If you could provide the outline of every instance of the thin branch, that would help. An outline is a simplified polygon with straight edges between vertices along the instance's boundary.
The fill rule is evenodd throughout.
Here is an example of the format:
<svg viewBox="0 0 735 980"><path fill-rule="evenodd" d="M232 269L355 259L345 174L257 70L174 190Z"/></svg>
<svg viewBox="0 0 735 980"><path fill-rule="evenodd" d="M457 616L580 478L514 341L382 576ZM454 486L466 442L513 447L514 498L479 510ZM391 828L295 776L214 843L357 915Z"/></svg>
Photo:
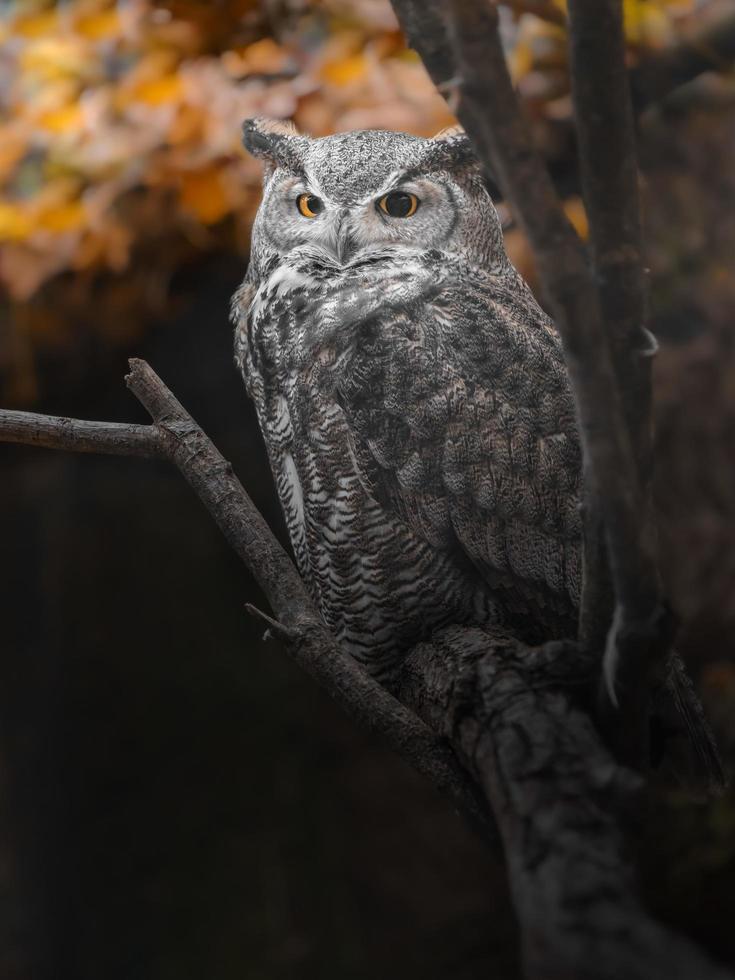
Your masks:
<svg viewBox="0 0 735 980"><path fill-rule="evenodd" d="M620 827L622 815L635 809L641 788L640 777L614 763L587 714L575 705L575 694L595 665L590 655L570 644L552 643L533 649L502 633L450 626L413 650L405 664L397 693L435 729L446 734L493 804L506 851L509 879L521 929L524 976L530 980L732 980L731 975L714 964L692 944L653 920L635 897L635 875Z"/></svg>
<svg viewBox="0 0 735 980"><path fill-rule="evenodd" d="M625 62L625 43L621 0L598 0L594 5L582 0L569 0L569 39L571 75L584 202L589 221L592 259L603 315L616 364L630 434L641 464L650 465L650 359L638 354L647 343L641 332L646 320L646 297L644 284L634 123Z"/></svg>
<svg viewBox="0 0 735 980"><path fill-rule="evenodd" d="M0 440L7 443L14 443L86 453L105 454L151 458L161 457L163 451L157 430L149 425L143 425L87 421L16 411L1 411L0 416Z"/></svg>
<svg viewBox="0 0 735 980"><path fill-rule="evenodd" d="M585 0L570 0L568 7L570 62L583 196L589 221L593 270L630 440L634 455L639 494L637 501L641 550L647 560L640 570L645 577L635 582L626 578L615 582L618 605L615 616L615 634L608 646L605 661L605 681L622 709L611 729L624 743L619 746L626 757L646 746L646 707L655 675L659 683L665 668L671 636L671 621L663 602L658 566L652 494L652 439L650 358L640 354L649 342L644 330L646 315L634 122L625 61L625 40L621 0L599 0L593 6Z"/></svg>
<svg viewBox="0 0 735 980"><path fill-rule="evenodd" d="M358 723L382 737L393 750L449 797L487 839L494 836L492 821L485 803L458 762L444 737L436 735L411 711L394 698L353 660L342 652L320 618L289 556L283 549L233 473L232 468L156 374L144 361L131 359L127 385L151 415L155 424L148 426L92 422L10 411L0 411L0 442L22 443L56 449L164 459L174 463L205 505L228 541L258 582L279 621L279 633L286 639L289 653Z"/></svg>

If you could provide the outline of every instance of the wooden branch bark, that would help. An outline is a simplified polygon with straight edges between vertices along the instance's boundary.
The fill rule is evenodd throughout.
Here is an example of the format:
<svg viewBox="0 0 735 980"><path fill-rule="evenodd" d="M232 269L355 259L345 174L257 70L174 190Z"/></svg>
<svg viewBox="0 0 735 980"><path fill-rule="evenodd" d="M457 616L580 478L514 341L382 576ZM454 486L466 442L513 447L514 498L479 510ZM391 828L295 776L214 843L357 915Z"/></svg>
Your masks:
<svg viewBox="0 0 735 980"><path fill-rule="evenodd" d="M595 659L572 644L553 643L532 650L505 634L450 627L415 649L405 664L396 693L415 708L435 730L445 733L492 803L507 855L510 883L521 926L524 975L529 980L723 980L731 975L714 964L692 944L653 920L635 898L635 877L620 828L621 817L636 806L641 779L617 764L602 743L587 713L577 705L584 680L595 668Z"/></svg>
<svg viewBox="0 0 735 980"><path fill-rule="evenodd" d="M47 416L26 412L5 410L1 412L0 431L0 440L7 443L13 443L85 453L136 456L149 459L160 457L165 453L157 429L149 425L141 425L85 421L62 417Z"/></svg>
<svg viewBox="0 0 735 980"><path fill-rule="evenodd" d="M619 0L599 0L593 6L583 0L568 0L570 62L583 196L589 222L592 259L602 312L611 346L631 439L638 454L639 469L650 470L650 359L639 354L650 345L643 333L646 311L634 124L626 67L622 8Z"/></svg>
<svg viewBox="0 0 735 980"><path fill-rule="evenodd" d="M455 757L445 738L436 734L372 678L356 662L342 652L320 618L292 562L248 496L230 465L145 361L131 360L127 386L152 415L153 426L100 423L0 410L0 442L22 443L56 449L164 459L174 463L205 505L229 543L256 579L277 617L279 635L285 640L290 654L361 726L377 733L398 754L452 800L481 834L492 839L494 832L488 807Z"/></svg>
<svg viewBox="0 0 735 980"><path fill-rule="evenodd" d="M608 687L614 685L622 712L609 725L625 757L646 747L646 706L654 683L662 683L672 631L657 566L656 532L652 494L652 437L650 357L645 355L653 340L645 331L646 311L634 122L625 61L625 41L621 0L602 0L592 5L583 0L570 0L568 7L570 62L583 196L589 221L592 266L632 450L639 487L638 495L640 546L647 560L638 580L616 579L616 643L609 645L605 663ZM600 510L592 500L592 513Z"/></svg>

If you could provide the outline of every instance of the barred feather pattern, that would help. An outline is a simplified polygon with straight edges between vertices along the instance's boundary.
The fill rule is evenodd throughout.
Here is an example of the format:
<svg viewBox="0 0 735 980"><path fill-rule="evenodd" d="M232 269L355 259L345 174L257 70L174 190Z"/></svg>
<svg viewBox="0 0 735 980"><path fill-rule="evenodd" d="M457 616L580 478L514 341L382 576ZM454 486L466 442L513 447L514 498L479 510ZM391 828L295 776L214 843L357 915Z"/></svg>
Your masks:
<svg viewBox="0 0 735 980"><path fill-rule="evenodd" d="M302 249L265 260L235 296L236 358L255 404L298 566L326 621L345 648L377 675L386 674L402 653L439 626L449 623L504 624L530 642L573 634L580 584L579 448L573 406L558 336L522 280L509 264L497 275L440 250L411 250L388 246L344 267L329 263L321 252Z"/></svg>

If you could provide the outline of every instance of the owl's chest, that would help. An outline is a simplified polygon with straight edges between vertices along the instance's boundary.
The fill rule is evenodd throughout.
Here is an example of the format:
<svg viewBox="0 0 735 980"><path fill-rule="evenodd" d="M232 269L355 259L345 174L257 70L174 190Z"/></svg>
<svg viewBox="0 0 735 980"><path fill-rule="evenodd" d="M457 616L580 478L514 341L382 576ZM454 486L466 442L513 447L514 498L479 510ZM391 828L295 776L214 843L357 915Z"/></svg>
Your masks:
<svg viewBox="0 0 735 980"><path fill-rule="evenodd" d="M345 649L378 675L391 668L400 654L437 625L450 621L495 619L494 606L474 579L458 570L449 555L434 550L374 498L367 478L356 457L350 427L337 401L315 398L311 392L302 392L297 378L292 385L266 397L260 417L277 489L299 570L326 622Z"/></svg>
<svg viewBox="0 0 735 980"><path fill-rule="evenodd" d="M302 266L285 264L277 267L259 286L250 306L248 340L244 367L247 383L252 387L255 398L292 397L295 382L300 382L303 390L321 388L329 384L329 375L338 360L350 347L351 337L349 330L341 329L338 308L345 288L339 278L328 278Z"/></svg>
<svg viewBox="0 0 735 980"><path fill-rule="evenodd" d="M419 320L401 315L419 299L425 300L441 278L441 271L415 257L398 259L390 254L348 269L334 270L306 260L284 261L269 272L259 284L250 306L248 340L244 366L246 379L256 400L267 392L288 387L294 377L298 377L305 387L323 393L333 388L350 370L356 355L372 354L378 348L384 356L394 338L407 330L416 334L416 341L426 342ZM369 380L356 376L354 380L362 388ZM383 365L388 363L382 356L377 360ZM389 322L388 336L382 336Z"/></svg>

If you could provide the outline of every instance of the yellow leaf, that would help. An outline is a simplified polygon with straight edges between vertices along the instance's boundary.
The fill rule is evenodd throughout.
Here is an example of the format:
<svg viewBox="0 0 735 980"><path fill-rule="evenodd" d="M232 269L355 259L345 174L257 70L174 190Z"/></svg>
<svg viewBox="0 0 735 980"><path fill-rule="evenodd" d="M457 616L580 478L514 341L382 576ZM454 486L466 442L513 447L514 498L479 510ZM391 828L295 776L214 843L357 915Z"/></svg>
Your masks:
<svg viewBox="0 0 735 980"><path fill-rule="evenodd" d="M519 41L513 48L510 53L509 60L509 64L512 80L516 83L525 77L533 68L533 53L530 44L525 41Z"/></svg>
<svg viewBox="0 0 735 980"><path fill-rule="evenodd" d="M13 26L14 33L27 38L35 38L55 33L58 29L58 15L56 11L50 11L36 15L18 19Z"/></svg>
<svg viewBox="0 0 735 980"><path fill-rule="evenodd" d="M77 130L81 127L83 120L83 113L79 106L75 104L71 104L60 108L46 112L40 115L36 120L39 126L51 132L58 133L64 133Z"/></svg>
<svg viewBox="0 0 735 980"><path fill-rule="evenodd" d="M179 76L175 74L170 74L160 78L142 83L136 87L133 94L134 98L150 105L160 105L176 101L181 96L183 89L182 82Z"/></svg>
<svg viewBox="0 0 735 980"><path fill-rule="evenodd" d="M121 25L120 18L116 10L109 10L81 18L76 25L76 29L79 34L92 40L100 40L118 36L121 31Z"/></svg>
<svg viewBox="0 0 735 980"><path fill-rule="evenodd" d="M363 77L367 69L367 62L364 54L360 53L336 61L330 62L324 65L321 73L324 80L339 86L346 85Z"/></svg>
<svg viewBox="0 0 735 980"><path fill-rule="evenodd" d="M75 201L42 211L37 217L36 224L37 229L59 234L78 229L86 223L86 210L81 201Z"/></svg>
<svg viewBox="0 0 735 980"><path fill-rule="evenodd" d="M564 201L564 209L568 218L578 234L583 239L587 239L589 230L587 215L581 198L575 196L569 198Z"/></svg>
<svg viewBox="0 0 735 980"><path fill-rule="evenodd" d="M626 39L635 44L643 44L653 47L660 48L671 42L675 34L673 19L676 15L691 9L691 0L623 0L623 10Z"/></svg>
<svg viewBox="0 0 735 980"><path fill-rule="evenodd" d="M206 170L187 173L181 177L181 202L183 207L191 212L204 224L214 224L226 215L230 209L230 202L224 186L221 173L215 166Z"/></svg>
<svg viewBox="0 0 735 980"><path fill-rule="evenodd" d="M0 240L20 240L27 238L32 229L32 221L27 211L21 205L0 202Z"/></svg>
<svg viewBox="0 0 735 980"><path fill-rule="evenodd" d="M58 37L38 40L28 44L20 56L20 66L23 71L38 75L45 80L61 79L69 76L78 77L85 75L90 66L89 56L84 46L78 39Z"/></svg>

